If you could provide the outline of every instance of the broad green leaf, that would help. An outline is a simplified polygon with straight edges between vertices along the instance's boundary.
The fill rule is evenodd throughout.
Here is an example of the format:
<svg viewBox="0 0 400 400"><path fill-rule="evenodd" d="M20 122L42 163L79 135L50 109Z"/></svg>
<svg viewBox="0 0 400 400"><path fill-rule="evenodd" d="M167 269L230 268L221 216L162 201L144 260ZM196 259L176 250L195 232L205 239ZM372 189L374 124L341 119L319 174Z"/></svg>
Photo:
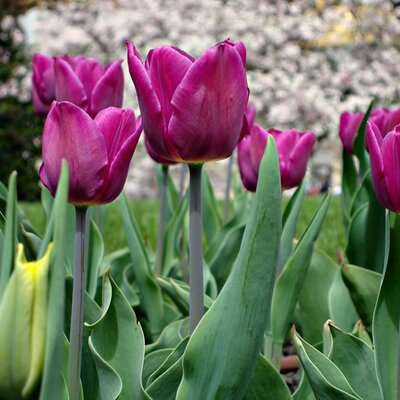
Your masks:
<svg viewBox="0 0 400 400"><path fill-rule="evenodd" d="M14 265L14 257L16 249L17 223L17 191L16 187L17 173L15 171L10 174L8 190L6 212L6 219L3 242L0 267L0 299L1 299L8 281Z"/></svg>
<svg viewBox="0 0 400 400"><path fill-rule="evenodd" d="M245 395L243 399L246 400L288 400L292 399L289 389L279 373L265 357L259 355L257 361L256 367Z"/></svg>
<svg viewBox="0 0 400 400"><path fill-rule="evenodd" d="M105 314L103 312L103 317L92 326L93 331L90 340L92 351L95 356L99 356L103 362L107 363L119 376L122 382L122 388L118 399L122 400L143 399L149 399L142 386L142 374L144 355L144 337L141 329L137 322L134 312L113 280L106 274L104 279L109 280L112 288L112 298ZM103 393L99 396L103 399ZM98 370L99 374L103 369Z"/></svg>
<svg viewBox="0 0 400 400"><path fill-rule="evenodd" d="M177 400L242 399L250 382L262 344L267 317L269 310L276 267L278 262L279 242L281 231L281 195L279 165L275 142L272 136L269 136L268 143L260 168L256 197L244 235L238 257L229 278L215 302L201 320L190 339L184 355L183 365L184 375L178 390Z"/></svg>
<svg viewBox="0 0 400 400"><path fill-rule="evenodd" d="M303 202L305 191L305 182L303 182L296 190L285 209L283 216L283 225L280 248L279 263L277 274L278 277L286 264L289 259L292 252L293 240L295 236L297 224Z"/></svg>
<svg viewBox="0 0 400 400"><path fill-rule="evenodd" d="M26 230L23 224L20 224L20 235L22 242L24 246L24 250L27 260L34 260L38 258L38 254L41 246L42 240L41 238L34 233L30 232Z"/></svg>
<svg viewBox="0 0 400 400"><path fill-rule="evenodd" d="M373 325L373 340L375 351L377 375L378 379L384 399L394 399L398 398L397 386L398 372L399 336L400 308L399 294L400 280L400 216L396 215L393 226L390 230L390 246L389 257L380 290L374 314Z"/></svg>
<svg viewBox="0 0 400 400"><path fill-rule="evenodd" d="M371 341L371 336L369 335L361 321L360 319L356 324L352 332L353 335L362 340L372 348L373 346L372 339Z"/></svg>
<svg viewBox="0 0 400 400"><path fill-rule="evenodd" d="M382 273L386 259L386 249L388 238L388 213L378 201L371 185L370 173L368 172L364 177L363 184L369 195L368 202L359 208L352 217L349 228L348 243L346 250L346 255L350 263ZM374 243L373 247L370 243Z"/></svg>
<svg viewBox="0 0 400 400"><path fill-rule="evenodd" d="M294 321L302 333L302 336L305 340L313 345L322 341L322 332L324 323L331 318L329 307L329 292L333 281L340 268L332 259L319 249L315 247L310 264L294 313Z"/></svg>
<svg viewBox="0 0 400 400"><path fill-rule="evenodd" d="M292 339L297 353L299 357L315 396L317 400L340 400L361 399L354 391L339 368L328 358L323 354L306 342L293 330L292 335Z"/></svg>
<svg viewBox="0 0 400 400"><path fill-rule="evenodd" d="M157 336L161 332L163 317L163 306L162 302L161 291L156 283L151 271L147 254L136 223L130 210L126 195L120 196L120 204L122 212L123 223L125 228L126 233L135 276L135 280L139 288L141 300L141 305L147 316L149 321L153 336Z"/></svg>
<svg viewBox="0 0 400 400"><path fill-rule="evenodd" d="M343 148L342 153L342 190L341 201L343 221L347 233L351 217L351 203L354 196L357 190L357 172L353 158L353 155L348 153Z"/></svg>
<svg viewBox="0 0 400 400"><path fill-rule="evenodd" d="M366 150L365 143L365 137L366 125L370 114L374 105L374 100L372 100L369 105L367 111L366 111L358 129L358 130L353 142L353 152L359 161L360 169L361 176L363 176L369 168L369 159L368 154Z"/></svg>
<svg viewBox="0 0 400 400"><path fill-rule="evenodd" d="M216 281L219 290L221 290L227 279L236 260L239 250L245 228L245 224L241 224L235 226L226 233L226 235L220 243L220 245L217 251L209 262L210 270Z"/></svg>
<svg viewBox="0 0 400 400"><path fill-rule="evenodd" d="M97 282L99 275L99 271L102 260L104 253L104 245L102 237L100 232L94 221L91 218L90 223L89 239L88 250L87 284L86 288L89 295L93 298L95 297L97 286Z"/></svg>
<svg viewBox="0 0 400 400"><path fill-rule="evenodd" d="M145 388L147 385L148 378L162 365L169 355L173 352L174 348L169 348L167 349L162 349L154 351L149 354L145 356L142 377L142 381Z"/></svg>
<svg viewBox="0 0 400 400"><path fill-rule="evenodd" d="M289 325L293 317L293 313L304 283L305 282L312 255L314 243L318 236L328 208L330 199L330 195L327 193L318 209L315 213L309 225L305 231L282 272L275 285L272 301L271 318L272 325L266 329L267 336L272 336L273 342L282 345L289 328Z"/></svg>
<svg viewBox="0 0 400 400"><path fill-rule="evenodd" d="M382 277L380 273L352 265L344 265L341 271L344 283L346 284L355 307L365 326L370 333L372 332L372 326L373 314L377 299Z"/></svg>
<svg viewBox="0 0 400 400"><path fill-rule="evenodd" d="M45 212L46 218L47 223L49 223L53 206L54 204L54 198L46 187L42 186L41 189L41 203L43 208Z"/></svg>
<svg viewBox="0 0 400 400"><path fill-rule="evenodd" d="M62 382L62 374L64 347L64 320L65 298L65 265L66 259L65 248L66 240L65 233L67 221L68 177L68 168L66 162L63 162L62 168L54 204L54 209L53 213L55 221L53 240L54 245L52 255L49 283L48 312L48 322L46 336L46 345L43 376L42 377L40 396L39 400L57 399L62 398L63 387Z"/></svg>
<svg viewBox="0 0 400 400"><path fill-rule="evenodd" d="M205 170L202 174L201 190L202 194L202 209L203 229L207 242L207 243L211 243L215 234L219 229L221 225L221 218L219 214L219 207L215 197L211 183Z"/></svg>
<svg viewBox="0 0 400 400"><path fill-rule="evenodd" d="M356 323L359 319L358 315L347 288L343 281L340 269L338 269L333 279L328 295L328 300L330 319L332 319L337 326L346 331L351 331Z"/></svg>
<svg viewBox="0 0 400 400"><path fill-rule="evenodd" d="M294 400L315 400L315 397L308 380L307 376L304 371L300 364L301 375L299 385L296 390L293 394L293 396L292 396Z"/></svg>
<svg viewBox="0 0 400 400"><path fill-rule="evenodd" d="M360 398L364 400L377 400L382 399L377 379L375 367L374 353L371 347L361 340L350 334L338 328L329 320L325 328L330 334L332 338L331 342L332 346L329 352L329 357L333 362L342 372L351 386Z"/></svg>

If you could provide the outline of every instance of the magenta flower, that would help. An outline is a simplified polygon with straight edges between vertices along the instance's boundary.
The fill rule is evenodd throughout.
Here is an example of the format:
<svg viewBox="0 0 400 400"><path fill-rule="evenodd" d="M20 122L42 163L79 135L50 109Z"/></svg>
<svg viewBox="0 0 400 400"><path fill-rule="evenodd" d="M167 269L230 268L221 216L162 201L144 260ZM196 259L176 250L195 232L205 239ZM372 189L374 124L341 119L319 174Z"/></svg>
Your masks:
<svg viewBox="0 0 400 400"><path fill-rule="evenodd" d="M32 85L32 95L35 111L41 115L47 115L53 100L62 101L69 101L77 105L94 117L102 110L111 106L120 108L122 106L124 82L121 60L115 61L105 66L95 59L82 56L72 57L68 55L50 58L40 54L36 54L32 61L33 72Z"/></svg>
<svg viewBox="0 0 400 400"><path fill-rule="evenodd" d="M62 159L66 159L69 166L69 202L76 205L104 204L113 201L122 191L127 175L130 162L142 130L141 118L135 119L133 111L126 109L120 109L111 107L103 110L93 119L79 107L69 102L55 102L51 108L45 123L42 141L42 164L40 168L40 179L53 195L55 194L60 174Z"/></svg>
<svg viewBox="0 0 400 400"><path fill-rule="evenodd" d="M358 130L364 115L364 112L359 112L353 113L345 111L341 114L340 118L339 129L339 136L342 142L344 148L347 153L352 153L353 149L353 142Z"/></svg>
<svg viewBox="0 0 400 400"><path fill-rule="evenodd" d="M386 108L377 108L372 110L369 118L369 121L373 122L379 129L383 136L384 136L391 131L400 123L400 109L393 109L393 110Z"/></svg>
<svg viewBox="0 0 400 400"><path fill-rule="evenodd" d="M377 198L384 207L399 214L400 212L400 184L399 180L400 160L400 125L395 126L394 129L385 135L375 123L368 121L367 126L366 138L369 150L372 182Z"/></svg>
<svg viewBox="0 0 400 400"><path fill-rule="evenodd" d="M140 56L132 42L127 41L129 71L136 89L143 122L146 145L153 157L168 162L203 163L210 160L224 159L230 156L247 128L245 114L248 97L248 91L245 67L246 51L242 42L234 43L226 40L207 50L196 60L178 48L165 46L150 51L143 66Z"/></svg>
<svg viewBox="0 0 400 400"><path fill-rule="evenodd" d="M257 184L259 167L267 144L268 134L271 134L275 139L277 147L280 165L281 181L281 185L283 190L292 188L298 186L304 177L306 171L307 163L312 151L317 138L315 134L311 132L300 132L295 129L291 129L283 132L275 129L265 130L258 125L254 123L250 135L246 136L238 145L238 157L239 169L242 181L245 187L251 191L255 191Z"/></svg>
<svg viewBox="0 0 400 400"><path fill-rule="evenodd" d="M246 109L246 115L248 126L248 134L250 134L251 130L252 127L255 122L256 116L256 109L254 105L249 103Z"/></svg>

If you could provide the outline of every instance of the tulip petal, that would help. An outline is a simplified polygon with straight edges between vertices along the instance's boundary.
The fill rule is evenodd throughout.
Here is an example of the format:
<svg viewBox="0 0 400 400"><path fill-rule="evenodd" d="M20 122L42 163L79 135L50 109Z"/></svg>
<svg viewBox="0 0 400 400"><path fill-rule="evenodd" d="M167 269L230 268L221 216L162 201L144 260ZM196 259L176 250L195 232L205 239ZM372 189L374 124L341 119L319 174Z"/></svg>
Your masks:
<svg viewBox="0 0 400 400"><path fill-rule="evenodd" d="M204 162L208 160L217 160L229 157L239 142L244 115L248 99L248 91L245 71L241 57L234 47L227 43L221 43L216 46L205 51L190 67L181 83L177 88L172 98L173 112L168 129L168 135L181 160L188 162Z"/></svg>
<svg viewBox="0 0 400 400"><path fill-rule="evenodd" d="M372 182L376 196L382 205L390 210L395 211L388 190L388 180L386 175L385 166L382 153L382 134L379 128L375 123L368 121L367 126L366 137L369 150Z"/></svg>
<svg viewBox="0 0 400 400"><path fill-rule="evenodd" d="M88 102L90 103L91 95L94 88L96 84L105 73L105 67L97 60L93 58L87 58L81 57L76 61L74 69L75 73L79 79L83 86L86 94L88 98Z"/></svg>
<svg viewBox="0 0 400 400"><path fill-rule="evenodd" d="M258 172L259 171L255 172L252 164L251 153L251 140L250 136L246 136L238 145L238 162L240 175L242 180L243 184L247 190L255 192L258 178Z"/></svg>
<svg viewBox="0 0 400 400"><path fill-rule="evenodd" d="M124 79L122 67L122 60L117 60L108 66L105 72L94 86L91 96L89 111L90 111L89 115L95 116L102 110L108 107L115 107L119 108L122 107L124 86Z"/></svg>
<svg viewBox="0 0 400 400"><path fill-rule="evenodd" d="M109 164L108 174L101 191L95 201L102 204L113 201L121 192L125 183L129 168L130 162L141 134L142 130L141 117L136 121L132 110L126 109L119 109L110 107L100 112L96 117L95 121L104 136L108 155Z"/></svg>
<svg viewBox="0 0 400 400"><path fill-rule="evenodd" d="M76 204L86 204L92 201L103 184L107 165L107 153L103 136L96 124L84 111L77 106L69 102L55 102L52 107L45 122L42 143L42 152L43 164L41 171L42 182L54 196L56 190L60 173L62 158L67 160L69 168L69 202Z"/></svg>
<svg viewBox="0 0 400 400"><path fill-rule="evenodd" d="M85 110L87 109L88 101L83 84L73 70L70 64L61 58L56 56L54 65L55 71L55 77L56 81L55 88L55 95L57 101L68 101L76 105Z"/></svg>
<svg viewBox="0 0 400 400"><path fill-rule="evenodd" d="M32 57L32 70L33 68L32 82L35 89L36 87L36 93L42 103L51 103L55 98L55 83L54 62L53 58L37 53Z"/></svg>
<svg viewBox="0 0 400 400"><path fill-rule="evenodd" d="M258 176L258 173L261 161L264 154L266 145L267 145L268 133L264 130L258 125L254 124L250 135L251 149L251 154L252 167L255 175Z"/></svg>
<svg viewBox="0 0 400 400"><path fill-rule="evenodd" d="M172 165L177 163L169 160L164 158L155 152L153 148L151 146L148 140L145 137L145 146L147 151L149 155L155 162L166 165Z"/></svg>
<svg viewBox="0 0 400 400"><path fill-rule="evenodd" d="M50 105L42 102L37 92L35 85L32 85L32 97L33 107L36 113L41 116L46 116L48 113L50 109Z"/></svg>
<svg viewBox="0 0 400 400"><path fill-rule="evenodd" d="M143 122L143 126L146 137L151 143L152 148L160 155L164 158L173 161L169 150L162 139L162 135L166 128L162 117L161 106L153 88L148 73L144 67L140 58L140 56L136 48L131 41L126 41L128 49L128 63L130 75L135 86Z"/></svg>

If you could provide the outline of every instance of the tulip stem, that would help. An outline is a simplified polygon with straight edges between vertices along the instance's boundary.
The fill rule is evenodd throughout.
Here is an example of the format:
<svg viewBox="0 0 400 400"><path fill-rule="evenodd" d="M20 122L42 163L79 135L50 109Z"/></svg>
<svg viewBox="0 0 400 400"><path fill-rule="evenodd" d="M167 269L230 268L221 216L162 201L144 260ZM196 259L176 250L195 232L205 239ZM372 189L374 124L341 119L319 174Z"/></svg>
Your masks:
<svg viewBox="0 0 400 400"><path fill-rule="evenodd" d="M156 255L155 267L155 271L157 275L161 275L162 271L163 258L164 254L165 232L166 215L167 207L167 196L168 174L168 166L164 165L162 167L162 175L160 191L160 199L159 222L158 237Z"/></svg>
<svg viewBox="0 0 400 400"><path fill-rule="evenodd" d="M202 239L201 194L201 179L202 165L189 165L190 177L190 270L189 275L190 297L189 316L190 334L192 334L203 315L204 311L203 276L203 262Z"/></svg>
<svg viewBox="0 0 400 400"><path fill-rule="evenodd" d="M225 199L223 217L223 221L224 225L227 222L229 214L230 202L230 195L232 179L233 161L234 158L233 153L229 158L228 169L226 186L225 193Z"/></svg>
<svg viewBox="0 0 400 400"><path fill-rule="evenodd" d="M86 249L87 245L87 207L75 207L76 215L75 250L75 263L73 285L71 320L70 335L70 350L68 364L68 387L70 400L79 400L80 392L80 382L81 360L83 332L84 310L84 296L86 284L86 265L87 253Z"/></svg>

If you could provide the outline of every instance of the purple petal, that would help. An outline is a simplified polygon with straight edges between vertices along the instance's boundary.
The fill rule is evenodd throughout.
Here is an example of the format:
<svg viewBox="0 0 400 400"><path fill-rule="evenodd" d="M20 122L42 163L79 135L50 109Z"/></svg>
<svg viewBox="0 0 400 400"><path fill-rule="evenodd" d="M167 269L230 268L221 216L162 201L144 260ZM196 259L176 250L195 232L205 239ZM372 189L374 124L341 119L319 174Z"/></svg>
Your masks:
<svg viewBox="0 0 400 400"><path fill-rule="evenodd" d="M117 60L108 66L103 76L98 81L93 90L91 100L90 110L92 117L96 115L102 110L108 107L115 107L119 108L122 107L124 86L124 79L122 67L122 60Z"/></svg>
<svg viewBox="0 0 400 400"><path fill-rule="evenodd" d="M42 156L43 162L41 174L42 182L54 196L56 190L60 173L62 159L66 159L69 166L69 202L76 204L87 204L92 202L103 184L107 165L107 153L103 136L96 124L86 113L77 106L69 102L54 102L45 123L42 142Z"/></svg>
<svg viewBox="0 0 400 400"><path fill-rule="evenodd" d="M32 95L33 107L36 113L41 116L45 117L48 113L50 109L50 105L48 104L44 104L41 100L37 93L35 85L33 85L32 88Z"/></svg>
<svg viewBox="0 0 400 400"><path fill-rule="evenodd" d="M339 136L342 142L344 148L348 153L352 153L353 143L362 119L364 115L362 112L354 113L347 112L343 112L340 117L339 130Z"/></svg>
<svg viewBox="0 0 400 400"><path fill-rule="evenodd" d="M180 159L186 162L202 162L221 159L229 157L239 142L243 120L248 98L248 91L245 71L241 57L234 47L226 43L222 43L205 51L198 60L194 62L177 88L172 98L173 112L168 128L168 135Z"/></svg>
<svg viewBox="0 0 400 400"><path fill-rule="evenodd" d="M54 66L55 68L55 74L56 82L55 89L56 101L68 101L76 105L85 110L87 109L88 100L82 83L77 76L68 62L64 61L61 57L56 57Z"/></svg>
<svg viewBox="0 0 400 400"><path fill-rule="evenodd" d="M40 99L41 103L50 105L55 98L55 83L54 64L54 59L38 53L33 55L32 62L32 67L33 71L32 80L33 86L36 91L36 96Z"/></svg>
<svg viewBox="0 0 400 400"><path fill-rule="evenodd" d="M249 127L249 131L250 131L252 126L255 122L256 113L256 109L254 105L250 104L249 103L246 109L246 116L248 123Z"/></svg>
<svg viewBox="0 0 400 400"><path fill-rule="evenodd" d="M251 153L251 140L250 136L246 136L237 146L238 150L238 162L240 175L242 180L243 184L247 190L254 192L256 189L258 176L258 172L259 171L255 172L252 164Z"/></svg>
<svg viewBox="0 0 400 400"><path fill-rule="evenodd" d="M110 107L100 112L95 119L95 121L104 136L108 157L108 174L101 191L95 201L102 204L113 201L121 192L125 183L129 168L130 162L141 134L142 130L142 125L140 116L135 122L135 117L133 111L128 109L119 109Z"/></svg>
<svg viewBox="0 0 400 400"><path fill-rule="evenodd" d="M154 151L149 142L146 138L145 141L145 146L148 153L151 158L156 162L161 164L168 165L176 164L176 162L165 159Z"/></svg>
<svg viewBox="0 0 400 400"><path fill-rule="evenodd" d="M268 132L262 129L260 125L254 124L252 128L250 136L251 144L251 155L252 165L254 173L258 176L258 173L261 161L264 154L267 143L268 137Z"/></svg>
<svg viewBox="0 0 400 400"><path fill-rule="evenodd" d="M151 143L151 147L161 156L165 159L174 160L169 149L163 140L164 133L166 128L163 121L160 103L154 90L148 74L143 65L137 50L131 41L126 41L128 49L128 63L130 75L135 86L140 108L143 124L144 132L148 141Z"/></svg>

